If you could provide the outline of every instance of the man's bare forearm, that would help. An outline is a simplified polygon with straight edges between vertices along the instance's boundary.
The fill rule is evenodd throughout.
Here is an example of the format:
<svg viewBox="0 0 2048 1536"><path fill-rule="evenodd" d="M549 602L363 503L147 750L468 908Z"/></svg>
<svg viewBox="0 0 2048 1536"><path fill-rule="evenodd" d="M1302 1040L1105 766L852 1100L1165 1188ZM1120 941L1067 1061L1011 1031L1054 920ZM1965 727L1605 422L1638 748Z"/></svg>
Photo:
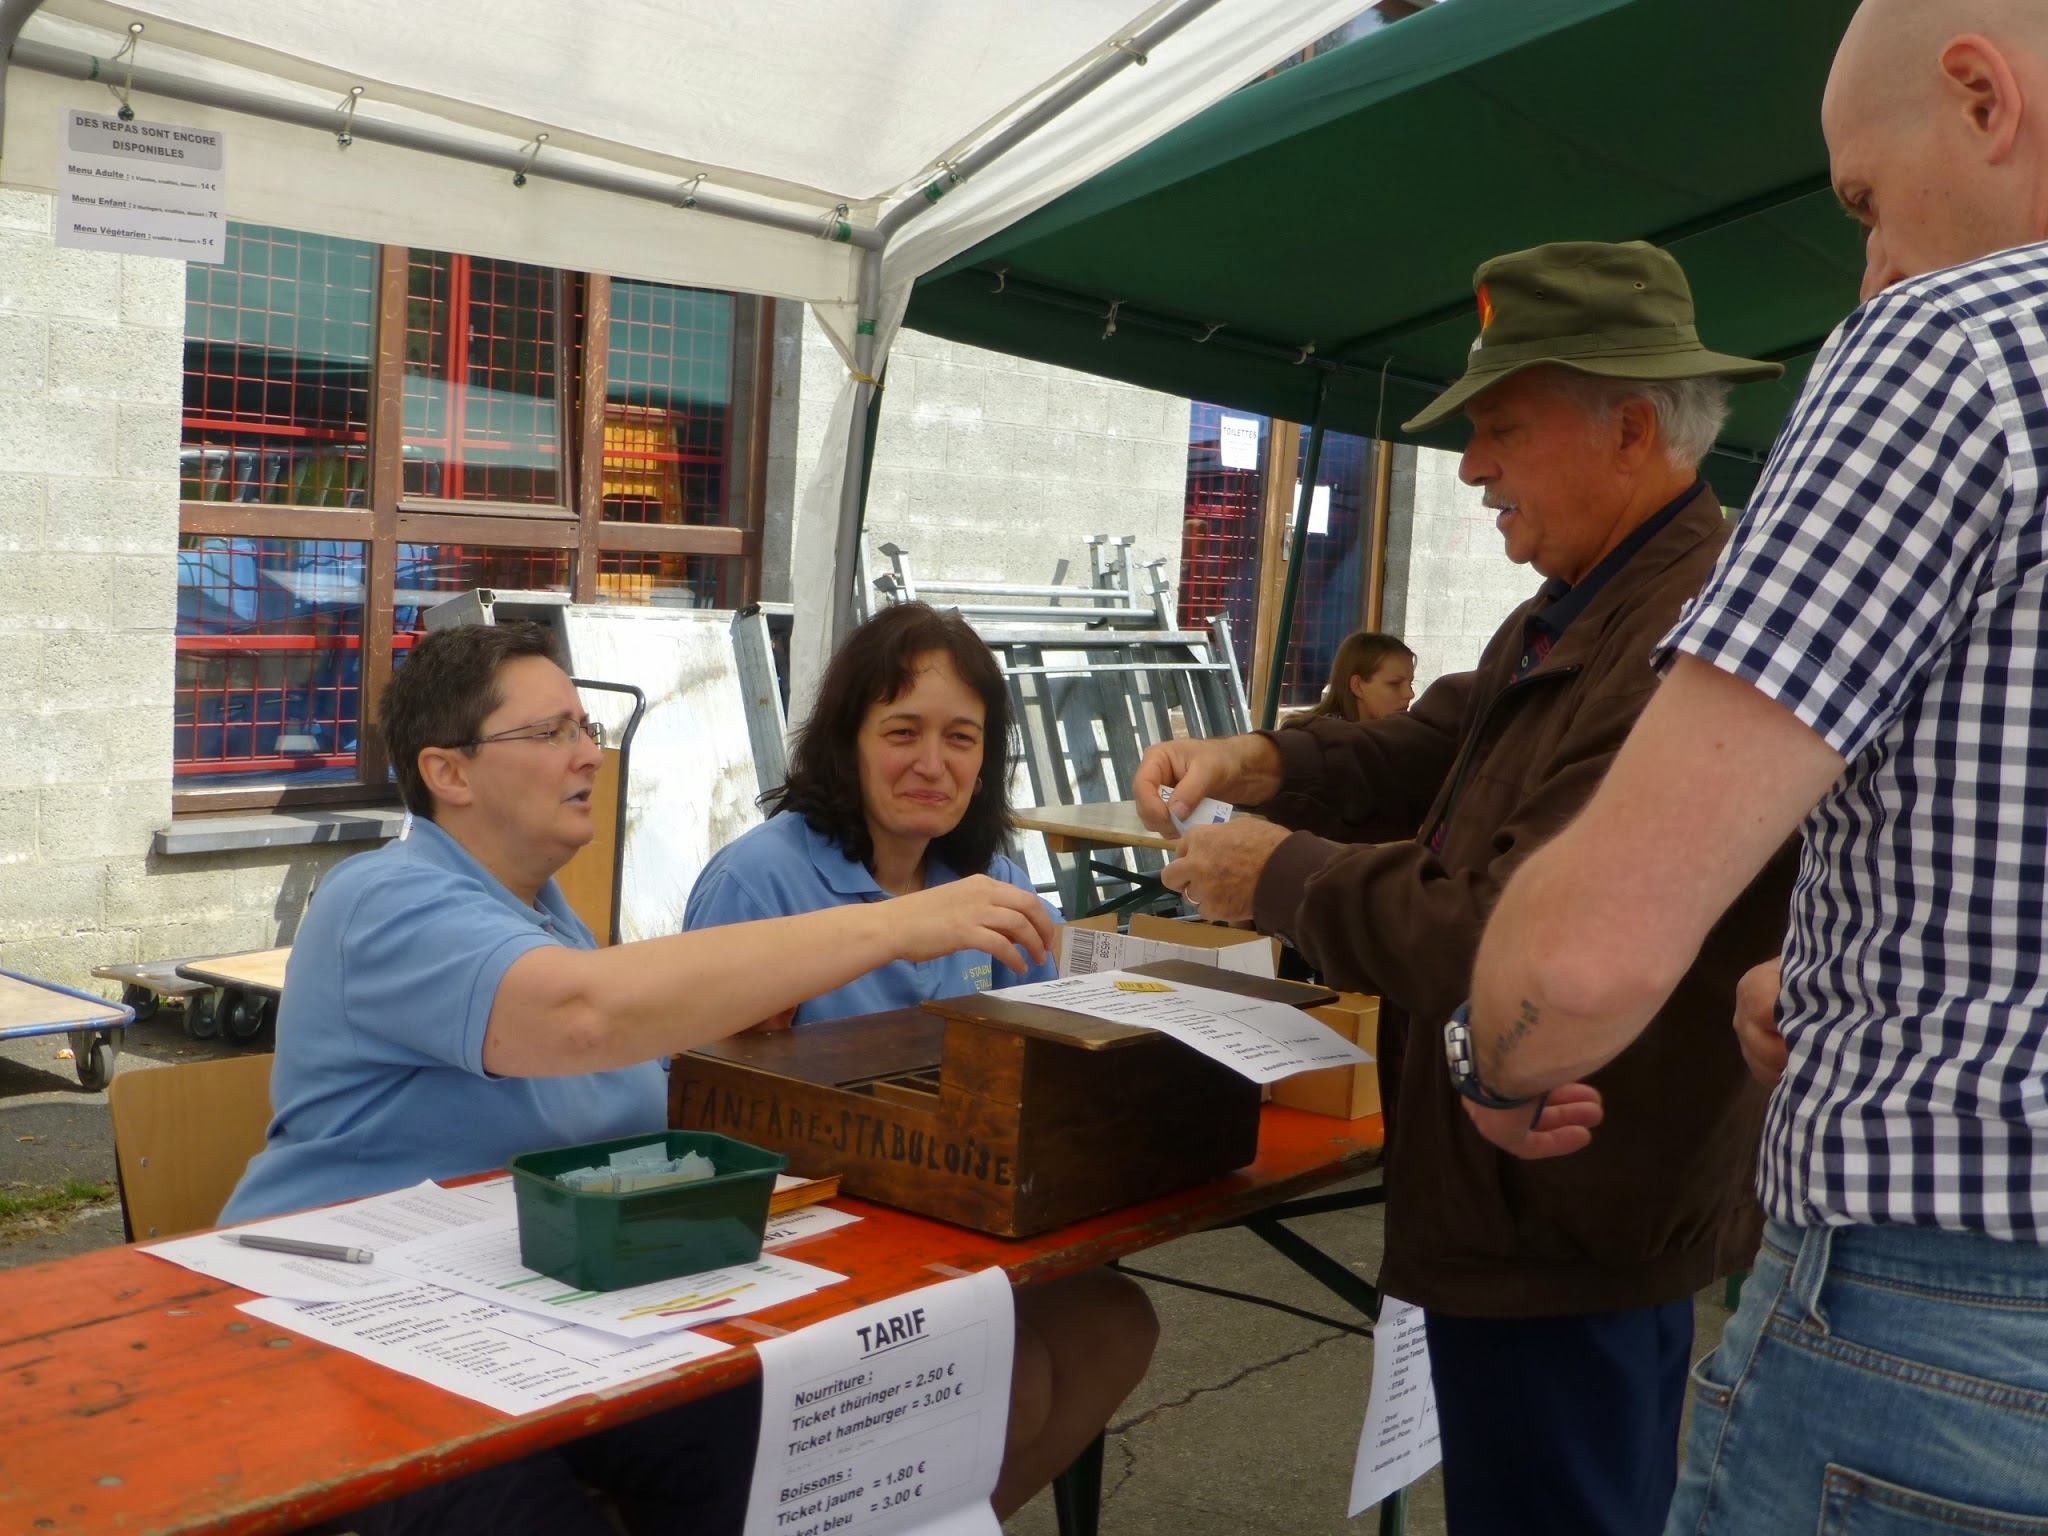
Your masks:
<svg viewBox="0 0 2048 1536"><path fill-rule="evenodd" d="M1843 760L1817 734L1751 686L1691 657L1680 656L1584 812L1511 879L1487 927L1474 968L1471 1027L1481 1077L1495 1093L1515 1095L1545 1091L1603 1067L1645 1029L1687 971L1716 921L1843 770Z"/></svg>

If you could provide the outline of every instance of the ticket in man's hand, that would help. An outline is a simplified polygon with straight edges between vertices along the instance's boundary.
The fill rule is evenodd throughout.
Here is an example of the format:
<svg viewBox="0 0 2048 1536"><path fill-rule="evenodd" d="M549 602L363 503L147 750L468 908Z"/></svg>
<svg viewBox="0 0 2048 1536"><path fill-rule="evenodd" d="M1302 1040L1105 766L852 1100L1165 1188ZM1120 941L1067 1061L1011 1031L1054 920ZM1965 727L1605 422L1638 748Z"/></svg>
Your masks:
<svg viewBox="0 0 2048 1536"><path fill-rule="evenodd" d="M1234 808L1232 804L1208 797L1200 801L1192 815L1186 818L1175 815L1171 808L1175 793L1171 787L1160 786L1159 794L1168 807L1168 814L1178 833L1184 836L1190 827L1222 824L1231 818Z"/></svg>

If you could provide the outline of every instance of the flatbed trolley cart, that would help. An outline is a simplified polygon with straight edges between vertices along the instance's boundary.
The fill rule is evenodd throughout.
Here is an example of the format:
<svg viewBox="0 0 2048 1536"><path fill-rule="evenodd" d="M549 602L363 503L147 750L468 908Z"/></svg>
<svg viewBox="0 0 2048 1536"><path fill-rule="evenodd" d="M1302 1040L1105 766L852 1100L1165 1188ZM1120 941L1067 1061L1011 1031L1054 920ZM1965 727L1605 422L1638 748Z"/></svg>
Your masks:
<svg viewBox="0 0 2048 1536"><path fill-rule="evenodd" d="M0 970L0 1040L50 1034L65 1034L72 1049L77 1078L86 1089L96 1091L108 1085L118 1047L114 1032L126 1028L137 1017L133 1007L113 1003L63 986Z"/></svg>
<svg viewBox="0 0 2048 1536"><path fill-rule="evenodd" d="M122 1003L134 1009L137 1024L153 1019L166 999L183 1002L185 1034L194 1039L210 1039L219 1033L215 1007L215 994L208 985L178 975L181 959L132 963L120 963L97 966L91 971L93 977L122 983Z"/></svg>
<svg viewBox="0 0 2048 1536"><path fill-rule="evenodd" d="M274 1038L275 1023L290 946L267 950L184 961L177 966L177 974L186 980L220 989L215 1015L221 1035L238 1044L250 1044L263 1038Z"/></svg>

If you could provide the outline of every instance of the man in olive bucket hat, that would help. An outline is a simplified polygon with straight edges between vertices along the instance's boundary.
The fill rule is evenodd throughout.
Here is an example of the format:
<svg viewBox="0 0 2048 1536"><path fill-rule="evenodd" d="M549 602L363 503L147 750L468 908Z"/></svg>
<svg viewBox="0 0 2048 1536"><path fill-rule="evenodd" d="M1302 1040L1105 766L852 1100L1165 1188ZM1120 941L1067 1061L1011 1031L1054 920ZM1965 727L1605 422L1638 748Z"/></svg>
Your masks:
<svg viewBox="0 0 2048 1536"><path fill-rule="evenodd" d="M1674 1483L1696 1292L1748 1260L1760 1226L1749 1184L1763 1105L1730 1029L1738 977L1780 948L1793 865L1781 856L1731 909L1656 1022L1594 1080L1609 1107L1599 1138L1587 1142L1599 1110L1581 1090L1503 1111L1464 1064L1458 1015L1485 919L1509 874L1584 805L1657 685L1650 651L1705 579L1727 536L1719 501L1697 470L1725 418L1729 382L1778 376L1777 366L1705 350L1680 267L1649 245L1564 243L1497 258L1476 274L1480 327L1465 375L1408 426L1417 430L1463 409L1472 425L1460 472L1495 512L1511 561L1533 565L1545 584L1498 629L1474 671L1438 679L1408 713L1361 725L1328 718L1289 730L1153 746L1133 785L1139 809L1165 831L1164 786L1182 817L1205 795L1257 808L1265 818L1191 829L1163 878L1216 919L1246 919L1293 944L1328 984L1382 997L1378 1054L1388 1121L1385 1293L1423 1308L1439 1406L1449 1528L1459 1536L1530 1532L1639 1536L1660 1531ZM1554 1159L1524 1162L1482 1135L1474 1116L1513 1120L1518 1149Z"/></svg>

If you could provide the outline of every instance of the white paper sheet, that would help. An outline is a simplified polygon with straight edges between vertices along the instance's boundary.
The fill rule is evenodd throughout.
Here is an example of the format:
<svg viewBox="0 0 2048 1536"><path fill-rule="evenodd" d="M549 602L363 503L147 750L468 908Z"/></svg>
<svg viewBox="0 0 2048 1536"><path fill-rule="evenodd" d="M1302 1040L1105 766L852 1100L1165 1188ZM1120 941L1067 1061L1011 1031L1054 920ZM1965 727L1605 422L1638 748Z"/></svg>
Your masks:
<svg viewBox="0 0 2048 1536"><path fill-rule="evenodd" d="M544 1317L563 1319L623 1337L640 1338L767 1308L842 1281L844 1275L768 1254L755 1262L607 1292L581 1291L530 1270L520 1262L516 1221L493 1221L425 1237L380 1254L379 1263L413 1278Z"/></svg>
<svg viewBox="0 0 2048 1536"><path fill-rule="evenodd" d="M851 1213L824 1205L813 1205L769 1216L764 1233L763 1249L774 1249L854 1223L862 1219Z"/></svg>
<svg viewBox="0 0 2048 1536"><path fill-rule="evenodd" d="M1221 414L1219 428L1219 450L1222 467L1226 469L1257 469L1260 423L1258 419Z"/></svg>
<svg viewBox="0 0 2048 1536"><path fill-rule="evenodd" d="M1006 1438L1015 1310L1004 1271L993 1269L915 1291L756 1345L763 1371L762 1437L756 1459L745 1536L903 1536L1000 1536L990 1504Z"/></svg>
<svg viewBox="0 0 2048 1536"><path fill-rule="evenodd" d="M1066 1009L1119 1023L1150 1028L1169 1035L1256 1082L1269 1083L1305 1071L1372 1061L1370 1055L1300 1009L1176 982L1170 983L1117 970L1014 987L1002 993L1009 999Z"/></svg>
<svg viewBox="0 0 2048 1536"><path fill-rule="evenodd" d="M133 119L124 123L116 115L66 108L60 114L55 245L219 264L224 260L226 213L223 136L219 131Z"/></svg>
<svg viewBox="0 0 2048 1536"><path fill-rule="evenodd" d="M570 1397L606 1390L639 1377L721 1352L730 1346L688 1331L669 1331L650 1341L630 1342L561 1320L542 1320L433 1286L418 1285L395 1293L328 1303L303 1303L271 1298L242 1304L241 1311L511 1415L533 1412Z"/></svg>
<svg viewBox="0 0 2048 1536"><path fill-rule="evenodd" d="M403 1242L502 1217L510 1208L509 1178L448 1190L431 1182L329 1208L259 1221L232 1230L265 1235L363 1248L379 1254ZM363 1265L243 1248L223 1233L206 1231L148 1246L143 1251L196 1272L264 1295L302 1301L330 1301L367 1296L415 1286L414 1278L376 1263Z"/></svg>
<svg viewBox="0 0 2048 1536"><path fill-rule="evenodd" d="M1184 960L1236 973L1269 978L1276 976L1272 944L1266 937L1246 933L1246 942L1217 947L1178 944L1164 941L1065 925L1060 928L1059 973L1064 977L1127 969L1166 960Z"/></svg>
<svg viewBox="0 0 2048 1536"><path fill-rule="evenodd" d="M1374 1366L1368 1407L1355 1462L1348 1512L1352 1518L1423 1476L1441 1460L1440 1438L1427 1345L1424 1312L1412 1304L1386 1296L1374 1333Z"/></svg>

